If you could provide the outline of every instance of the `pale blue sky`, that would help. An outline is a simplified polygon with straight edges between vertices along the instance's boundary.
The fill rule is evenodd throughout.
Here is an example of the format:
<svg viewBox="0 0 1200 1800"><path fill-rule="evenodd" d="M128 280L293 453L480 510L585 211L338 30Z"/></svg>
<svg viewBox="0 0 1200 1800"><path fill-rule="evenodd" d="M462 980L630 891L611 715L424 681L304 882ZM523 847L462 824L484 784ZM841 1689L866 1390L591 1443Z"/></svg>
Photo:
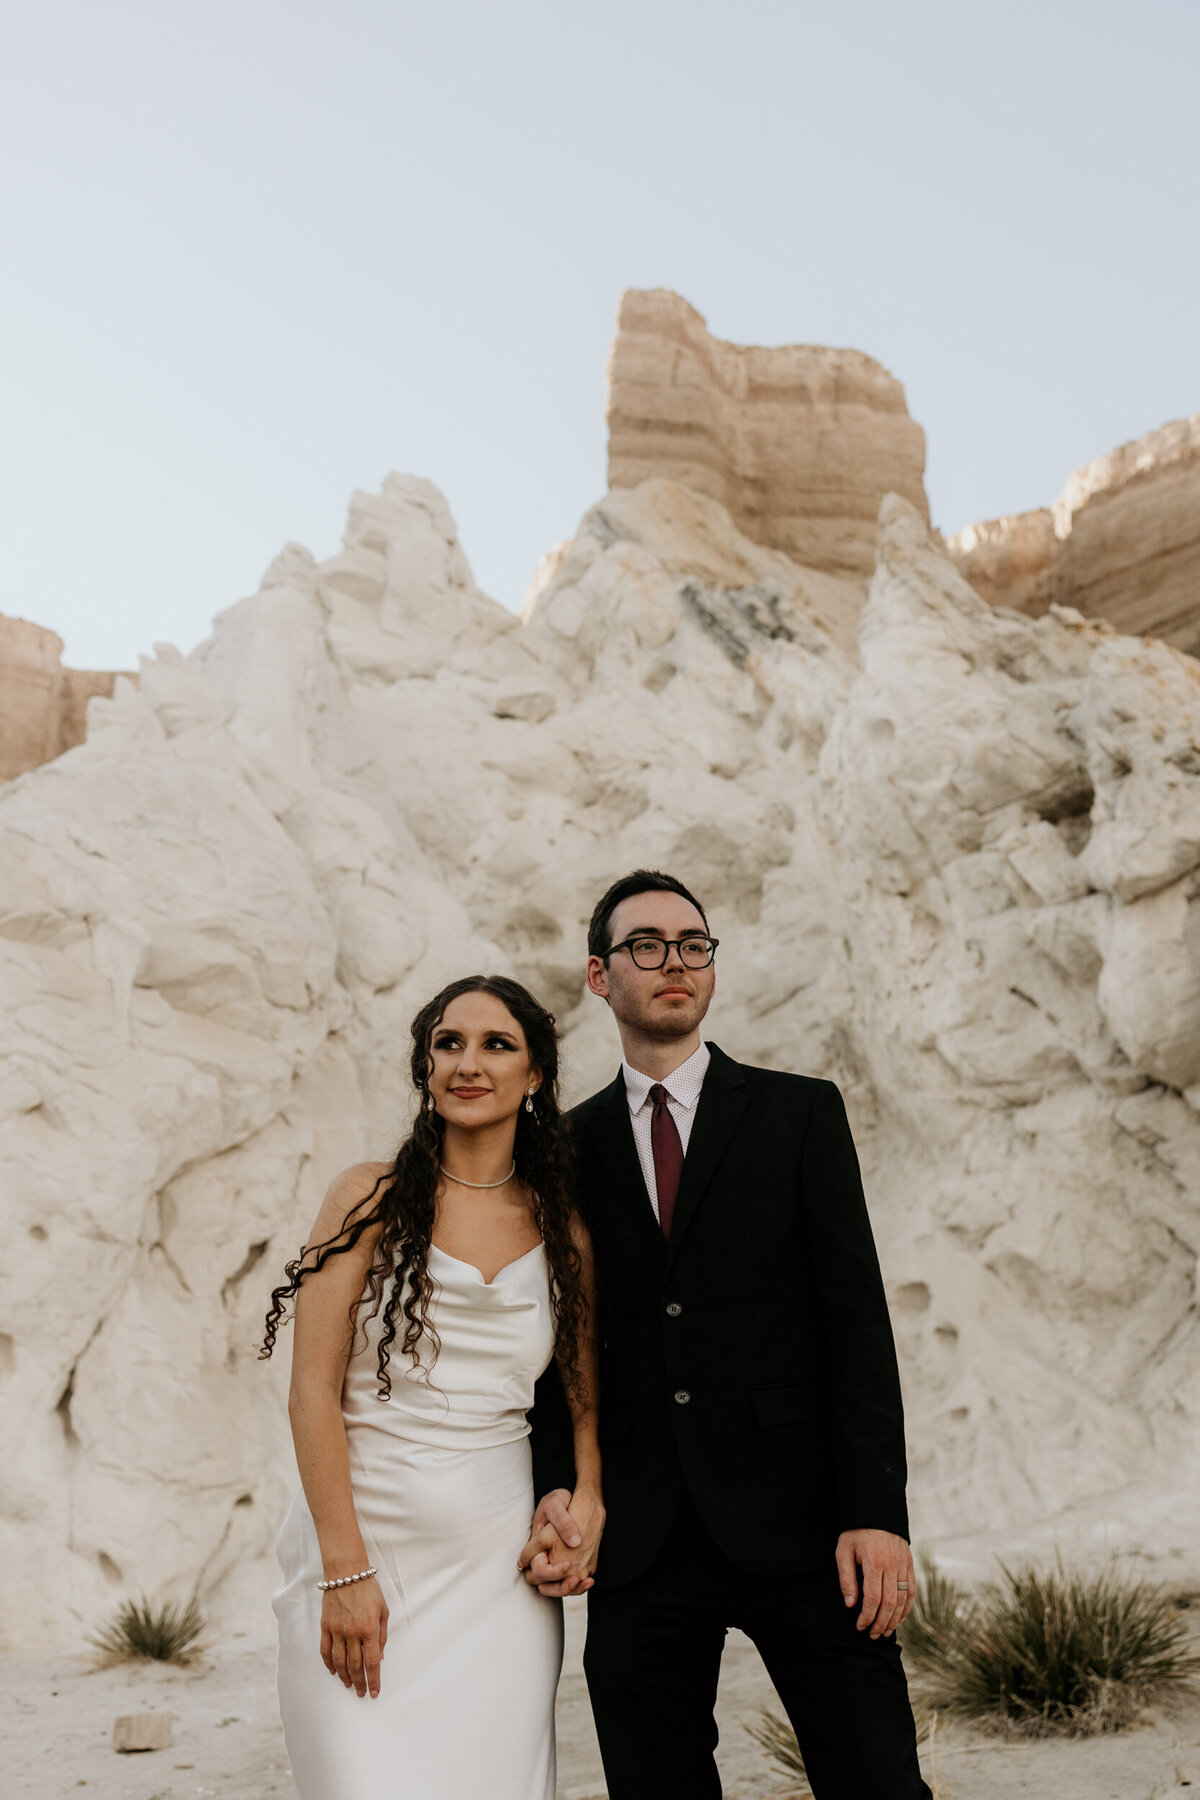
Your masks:
<svg viewBox="0 0 1200 1800"><path fill-rule="evenodd" d="M877 356L905 383L911 410L928 431L932 514L944 528L1051 501L1073 465L1200 406L1200 6L1193 0L1016 0L1016 4L629 0L583 6L563 0L337 0L7 0L0 77L4 380L0 608L57 628L76 666L126 666L159 638L191 648L215 612L248 591L286 539L333 552L350 492L395 468L429 475L445 490L480 585L515 607L535 563L604 489L603 367L618 295L626 286L673 286L734 341L850 344Z"/></svg>

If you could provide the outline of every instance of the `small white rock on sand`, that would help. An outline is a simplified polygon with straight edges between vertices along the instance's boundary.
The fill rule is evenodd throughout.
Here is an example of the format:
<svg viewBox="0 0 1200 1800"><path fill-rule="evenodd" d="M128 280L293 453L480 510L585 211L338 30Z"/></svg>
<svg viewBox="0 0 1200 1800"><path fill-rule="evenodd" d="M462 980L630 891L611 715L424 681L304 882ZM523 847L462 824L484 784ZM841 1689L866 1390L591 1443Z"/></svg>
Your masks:
<svg viewBox="0 0 1200 1800"><path fill-rule="evenodd" d="M143 1663L90 1672L81 1659L2 1656L0 1681L9 1703L3 1753L5 1800L173 1800L295 1800L275 1704L273 1639L236 1638L216 1646L190 1670ZM1200 1793L1200 1698L1169 1715L1161 1711L1131 1733L1084 1741L1003 1742L960 1728L940 1730L935 1750L938 1800L1157 1800ZM727 1800L763 1800L786 1791L767 1760L741 1729L761 1705L773 1704L773 1692L751 1644L734 1632L727 1641L718 1711L722 1738L719 1756ZM559 1697L559 1800L603 1800L605 1790L580 1665L584 1608L569 1604L567 1662ZM112 1723L119 1714L158 1711L176 1715L171 1748L124 1756L112 1750Z"/></svg>

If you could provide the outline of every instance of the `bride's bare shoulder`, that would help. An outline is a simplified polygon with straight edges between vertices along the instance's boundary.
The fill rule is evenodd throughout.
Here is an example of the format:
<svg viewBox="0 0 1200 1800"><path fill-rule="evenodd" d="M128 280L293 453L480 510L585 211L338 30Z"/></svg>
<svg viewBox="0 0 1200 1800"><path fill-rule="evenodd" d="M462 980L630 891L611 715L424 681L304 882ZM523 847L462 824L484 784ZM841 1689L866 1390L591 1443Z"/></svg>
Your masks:
<svg viewBox="0 0 1200 1800"><path fill-rule="evenodd" d="M357 1189L364 1195L391 1171L394 1165L391 1161L363 1161L352 1165L335 1176L328 1192L338 1191L349 1196Z"/></svg>
<svg viewBox="0 0 1200 1800"><path fill-rule="evenodd" d="M389 1174L393 1165L389 1162L370 1162L364 1161L350 1166L335 1176L328 1187L310 1237L310 1242L317 1244L329 1242L346 1232L363 1212L369 1212L377 1200L385 1177Z"/></svg>

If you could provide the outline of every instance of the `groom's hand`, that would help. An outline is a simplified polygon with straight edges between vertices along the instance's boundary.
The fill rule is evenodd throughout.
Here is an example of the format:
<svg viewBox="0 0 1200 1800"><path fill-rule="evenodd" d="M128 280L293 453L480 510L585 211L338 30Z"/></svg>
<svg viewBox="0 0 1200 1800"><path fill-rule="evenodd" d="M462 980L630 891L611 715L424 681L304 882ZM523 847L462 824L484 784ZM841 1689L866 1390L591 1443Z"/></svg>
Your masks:
<svg viewBox="0 0 1200 1800"><path fill-rule="evenodd" d="M544 1527L549 1526L556 1532L563 1543L570 1548L577 1548L581 1542L581 1533L569 1510L571 1492L564 1487L552 1491L543 1497L533 1516L530 1531L531 1542Z"/></svg>
<svg viewBox="0 0 1200 1800"><path fill-rule="evenodd" d="M551 1491L540 1502L532 1519L529 1539L519 1555L518 1566L528 1583L549 1598L584 1590L581 1585L566 1580L571 1561L564 1551L579 1548L583 1537L569 1510L571 1492L564 1488Z"/></svg>
<svg viewBox="0 0 1200 1800"><path fill-rule="evenodd" d="M872 1639L891 1635L907 1616L915 1600L916 1584L912 1554L909 1544L900 1536L881 1530L863 1528L841 1532L837 1543L836 1560L842 1594L847 1607L855 1606L859 1597L859 1567L862 1571L862 1610L856 1623L858 1631L869 1631Z"/></svg>
<svg viewBox="0 0 1200 1800"><path fill-rule="evenodd" d="M526 1582L547 1598L558 1598L585 1593L595 1584L589 1567L581 1566L578 1552L569 1551L554 1530L547 1526L527 1546L517 1567L523 1569Z"/></svg>

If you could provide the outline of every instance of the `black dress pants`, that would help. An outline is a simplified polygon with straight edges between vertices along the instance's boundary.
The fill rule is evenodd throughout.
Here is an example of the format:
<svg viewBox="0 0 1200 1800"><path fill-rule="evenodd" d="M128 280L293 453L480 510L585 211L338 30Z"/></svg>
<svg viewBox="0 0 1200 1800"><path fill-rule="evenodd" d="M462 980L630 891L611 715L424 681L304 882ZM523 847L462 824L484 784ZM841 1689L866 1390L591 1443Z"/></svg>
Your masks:
<svg viewBox="0 0 1200 1800"><path fill-rule="evenodd" d="M899 1648L894 1638L872 1639L855 1628L860 1609L845 1607L831 1562L828 1578L755 1575L740 1569L719 1551L686 1495L664 1548L644 1575L616 1588L595 1587L589 1594L585 1668L610 1800L720 1800L722 1789L713 1754L719 1738L713 1712L724 1640L729 1627L738 1627L754 1641L798 1738L815 1800L929 1800L930 1791L920 1775L913 1720Z"/></svg>

